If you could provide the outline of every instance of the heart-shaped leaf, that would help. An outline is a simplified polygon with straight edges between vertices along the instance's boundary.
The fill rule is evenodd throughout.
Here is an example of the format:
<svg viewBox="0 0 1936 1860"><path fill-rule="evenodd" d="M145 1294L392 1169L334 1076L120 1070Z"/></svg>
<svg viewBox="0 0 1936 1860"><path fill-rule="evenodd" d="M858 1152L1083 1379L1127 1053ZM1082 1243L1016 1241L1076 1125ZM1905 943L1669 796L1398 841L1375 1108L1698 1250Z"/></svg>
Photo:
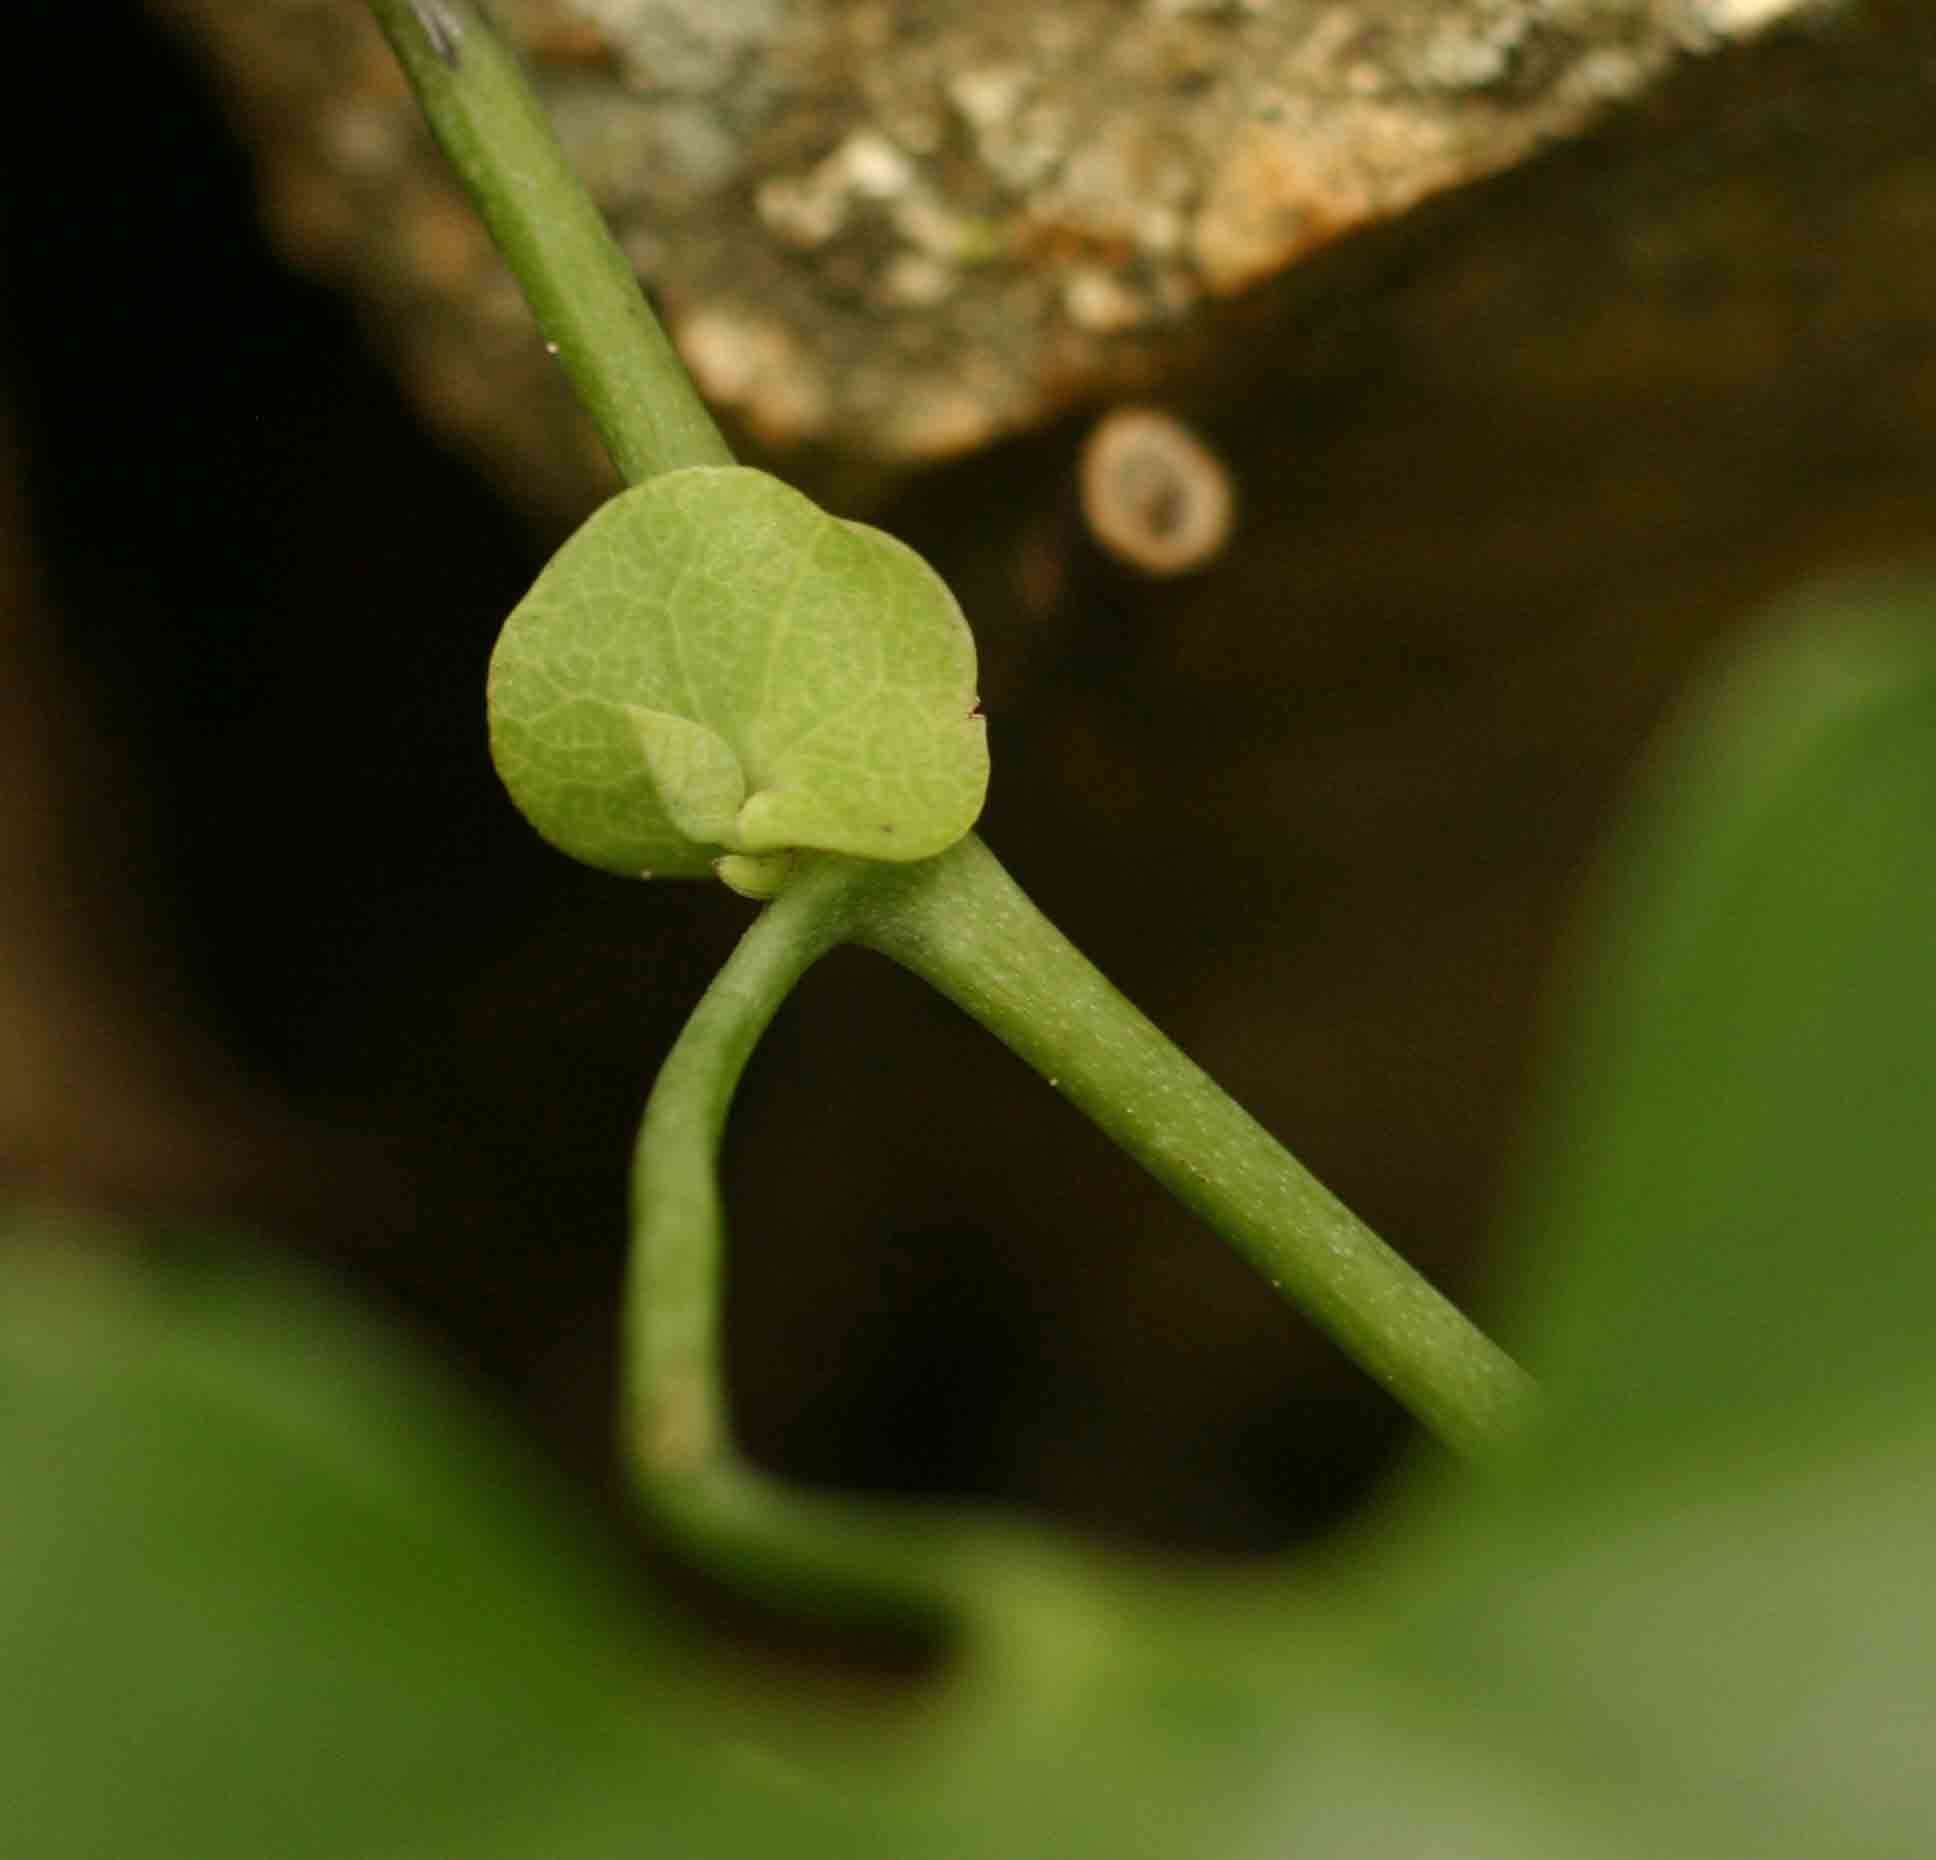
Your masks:
<svg viewBox="0 0 1936 1860"><path fill-rule="evenodd" d="M512 798L547 840L579 859L622 875L704 875L724 855L760 857L802 847L894 862L927 858L961 838L979 814L988 780L985 729L976 707L973 639L948 589L916 554L879 530L832 517L775 478L743 467L701 467L662 474L605 504L561 549L508 620L492 662L489 697L493 755Z"/></svg>

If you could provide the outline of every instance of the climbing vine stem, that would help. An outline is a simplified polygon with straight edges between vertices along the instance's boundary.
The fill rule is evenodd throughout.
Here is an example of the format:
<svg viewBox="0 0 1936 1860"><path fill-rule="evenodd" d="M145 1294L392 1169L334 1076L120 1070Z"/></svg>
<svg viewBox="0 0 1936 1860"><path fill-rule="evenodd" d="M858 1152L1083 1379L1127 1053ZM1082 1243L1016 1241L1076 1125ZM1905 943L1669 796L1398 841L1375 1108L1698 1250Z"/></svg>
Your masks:
<svg viewBox="0 0 1936 1860"><path fill-rule="evenodd" d="M369 0L372 12L396 52L430 126L515 276L537 322L628 484L682 466L731 464L731 453L646 299L629 262L572 169L524 73L475 0Z"/></svg>
<svg viewBox="0 0 1936 1860"><path fill-rule="evenodd" d="M731 1099L756 1041L801 975L821 954L857 932L891 869L855 859L808 857L791 884L755 920L691 1016L654 1082L635 1152L622 1377L622 1455L635 1495L661 1531L715 1574L785 1610L963 1640L963 1645L1050 1658L1099 1603L1102 1572L1079 1551L1006 1516L800 1490L770 1479L741 1458L733 1441L721 1353L725 1230L717 1159Z"/></svg>
<svg viewBox="0 0 1936 1860"><path fill-rule="evenodd" d="M883 952L930 981L995 1033L1233 1242L1451 1446L1476 1455L1504 1446L1529 1417L1532 1385L1506 1357L1334 1198L1128 1002L1049 924L972 834L944 855L906 867L813 855L749 929L689 1019L654 1083L635 1152L623 1363L623 1456L640 1503L668 1537L743 1588L786 1608L945 1633L1033 1624L1028 1633L1056 1633L1097 1573L1009 1519L794 1490L745 1462L735 1447L723 1362L724 1217L718 1159L730 1105L744 1066L779 1006L822 953L849 941Z"/></svg>
<svg viewBox="0 0 1936 1860"><path fill-rule="evenodd" d="M851 934L923 977L996 1035L1236 1248L1447 1444L1479 1454L1505 1443L1527 1418L1534 1392L1527 1376L1114 988L1041 912L973 834L936 859L893 870L869 896Z"/></svg>
<svg viewBox="0 0 1936 1860"><path fill-rule="evenodd" d="M1451 1447L1477 1455L1505 1445L1525 1425L1535 1398L1529 1378L1126 1001L1047 921L973 834L936 857L898 866L806 853L709 989L661 1070L636 1149L624 1402L625 1455L642 1499L673 1535L783 1601L952 1618L987 1607L992 1571L1043 1570L994 1527L906 1518L883 1532L877 1508L781 1490L749 1468L734 1450L720 1357L723 1227L718 1176L720 1134L743 1066L778 1005L818 956L842 941L874 948L924 978L982 1023L1226 1238ZM601 218L572 171L519 67L474 0L369 0L438 135L625 478L634 483L685 466L730 464L730 454ZM1067 1613L1066 1583L1047 1581L1059 1598L1045 1615Z"/></svg>
<svg viewBox="0 0 1936 1860"><path fill-rule="evenodd" d="M716 1164L721 1134L742 1067L779 1004L819 955L843 941L869 946L922 976L989 1029L1233 1244L1447 1444L1470 1455L1504 1447L1529 1417L1534 1390L1524 1373L1145 1018L1049 923L973 834L937 858L902 867L814 856L754 924L698 1007L662 1069L643 1123L634 1172L634 1243L627 1302L626 1405L628 1453L648 1502L687 1529L785 1513L786 1502L741 1464L733 1449L720 1354L724 1229Z"/></svg>

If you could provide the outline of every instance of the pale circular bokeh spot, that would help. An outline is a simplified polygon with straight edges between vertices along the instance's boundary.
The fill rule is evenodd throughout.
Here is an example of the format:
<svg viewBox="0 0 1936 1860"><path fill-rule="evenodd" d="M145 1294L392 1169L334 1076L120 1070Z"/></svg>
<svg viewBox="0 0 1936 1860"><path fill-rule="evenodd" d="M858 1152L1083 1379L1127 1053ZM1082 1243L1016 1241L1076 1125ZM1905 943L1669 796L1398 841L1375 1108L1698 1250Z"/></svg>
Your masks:
<svg viewBox="0 0 1936 1860"><path fill-rule="evenodd" d="M1225 548L1235 521L1235 495L1230 473L1213 451L1177 418L1152 408L1127 407L1114 410L1098 423L1083 447L1079 469L1081 503L1085 521L1098 542L1114 556L1149 576L1180 575L1207 566Z"/></svg>

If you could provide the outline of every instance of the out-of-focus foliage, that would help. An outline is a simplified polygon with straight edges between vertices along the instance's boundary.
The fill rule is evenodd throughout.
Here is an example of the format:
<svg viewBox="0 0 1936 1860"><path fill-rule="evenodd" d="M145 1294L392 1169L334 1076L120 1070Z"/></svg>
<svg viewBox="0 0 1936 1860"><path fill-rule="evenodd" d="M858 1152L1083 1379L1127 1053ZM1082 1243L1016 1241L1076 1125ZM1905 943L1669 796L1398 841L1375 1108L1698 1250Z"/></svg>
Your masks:
<svg viewBox="0 0 1936 1860"><path fill-rule="evenodd" d="M1549 1424L1516 1463L1458 1488L1436 1480L1401 1498L1329 1573L1222 1581L1101 1565L1063 1613L975 1643L901 1704L839 1714L813 1689L729 1671L733 1656L618 1579L610 1561L429 1377L311 1291L250 1277L154 1275L23 1233L0 1280L0 1647L0 1850L37 1856L531 1856L1203 1857L1488 1855L1488 1860L1905 1855L1923 1850L1936 1806L1936 1164L1936 602L1889 590L1824 605L1730 678L1658 770L1616 870L1613 936L1523 1204L1529 1278L1516 1337L1550 1390Z"/></svg>

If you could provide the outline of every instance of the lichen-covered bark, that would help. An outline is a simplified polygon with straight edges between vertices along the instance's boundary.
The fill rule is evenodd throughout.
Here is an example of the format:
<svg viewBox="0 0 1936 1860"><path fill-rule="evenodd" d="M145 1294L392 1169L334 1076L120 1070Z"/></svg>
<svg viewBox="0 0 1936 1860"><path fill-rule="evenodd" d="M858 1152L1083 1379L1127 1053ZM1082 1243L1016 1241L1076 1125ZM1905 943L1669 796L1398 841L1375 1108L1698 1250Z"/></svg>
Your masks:
<svg viewBox="0 0 1936 1860"><path fill-rule="evenodd" d="M1221 327L1215 309L1339 237L1509 165L1641 92L1674 64L1815 8L1809 0L1058 0L498 0L501 20L527 52L568 146L655 292L701 385L761 447L813 461L893 468L972 450L1054 413L1187 371ZM574 503L596 479L588 444L533 349L513 290L445 178L360 8L340 0L153 0L203 39L225 74L263 164L265 200L289 250L368 301L424 403L540 501Z"/></svg>

